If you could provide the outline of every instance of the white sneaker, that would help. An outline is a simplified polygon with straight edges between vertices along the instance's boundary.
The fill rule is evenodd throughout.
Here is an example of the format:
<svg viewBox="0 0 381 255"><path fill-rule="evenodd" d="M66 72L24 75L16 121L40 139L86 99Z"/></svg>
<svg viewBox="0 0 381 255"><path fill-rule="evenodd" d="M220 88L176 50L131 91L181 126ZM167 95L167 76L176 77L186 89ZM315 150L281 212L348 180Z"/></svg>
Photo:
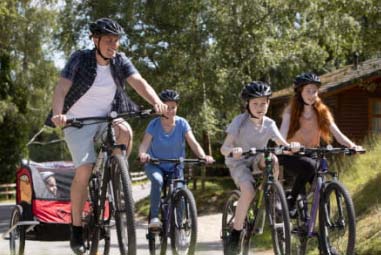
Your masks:
<svg viewBox="0 0 381 255"><path fill-rule="evenodd" d="M161 223L159 219L160 218L155 217L153 219L152 217L148 226L149 229L160 229L161 227Z"/></svg>

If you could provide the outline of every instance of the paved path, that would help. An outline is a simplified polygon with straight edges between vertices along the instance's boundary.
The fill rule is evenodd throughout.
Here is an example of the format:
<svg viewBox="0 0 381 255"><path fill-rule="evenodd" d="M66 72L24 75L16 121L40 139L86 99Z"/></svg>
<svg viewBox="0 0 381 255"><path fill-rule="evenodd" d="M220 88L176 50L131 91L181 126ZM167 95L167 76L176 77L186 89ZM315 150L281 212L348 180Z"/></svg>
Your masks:
<svg viewBox="0 0 381 255"><path fill-rule="evenodd" d="M198 237L197 255L222 255L222 245L220 239L220 234L221 214L211 214L213 215L200 216L198 219L199 228ZM32 241L26 240L25 255L67 255L72 254L67 241L63 242L46 242ZM149 255L148 248L148 243L146 239L147 224L145 219L139 219L137 222L137 241L138 247L137 255ZM10 211L13 205L0 205L0 233L4 232L8 226ZM133 187L133 196L136 201L141 199L147 196L150 188L148 184L138 185ZM112 231L111 244L111 250L110 255L119 255L116 238L115 231ZM0 255L9 255L9 245L7 240L0 240ZM272 255L272 252L259 252L255 255Z"/></svg>

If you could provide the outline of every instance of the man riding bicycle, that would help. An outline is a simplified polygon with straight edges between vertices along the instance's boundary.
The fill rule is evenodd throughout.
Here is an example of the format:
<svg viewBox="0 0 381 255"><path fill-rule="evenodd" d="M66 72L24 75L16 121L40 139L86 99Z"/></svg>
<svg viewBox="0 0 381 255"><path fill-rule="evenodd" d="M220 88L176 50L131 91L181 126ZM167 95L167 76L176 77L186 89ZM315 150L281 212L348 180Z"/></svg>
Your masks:
<svg viewBox="0 0 381 255"><path fill-rule="evenodd" d="M136 110L136 105L129 99L124 90L124 85L126 81L136 92L155 108L156 113L166 113L167 107L159 98L154 90L140 74L125 54L117 51L120 44L120 38L124 33L123 28L116 22L108 18L101 18L89 24L92 39L95 47L91 50L79 50L73 53L62 71L61 76L54 91L52 106L52 117L48 119L46 124L61 127L65 126L67 118L75 118L97 116L106 116L110 111L123 112ZM84 243L82 237L81 214L87 197L87 187L92 168L96 158L94 147L94 140L100 136L106 127L105 123L85 126L79 129L72 127L66 128L64 132L65 140L69 148L76 170L75 176L72 183L71 190L72 220L72 228L70 240L70 245L74 253L81 254L85 252ZM116 119L114 123L117 142L126 145L128 155L131 150L132 140L132 129L124 119Z"/></svg>

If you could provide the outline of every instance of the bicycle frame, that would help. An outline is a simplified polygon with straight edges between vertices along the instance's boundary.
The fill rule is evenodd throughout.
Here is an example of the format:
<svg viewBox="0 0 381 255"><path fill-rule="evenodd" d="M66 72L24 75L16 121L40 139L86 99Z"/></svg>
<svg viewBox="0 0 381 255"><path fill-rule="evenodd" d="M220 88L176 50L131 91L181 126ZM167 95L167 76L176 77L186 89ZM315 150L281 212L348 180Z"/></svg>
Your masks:
<svg viewBox="0 0 381 255"><path fill-rule="evenodd" d="M171 174L169 173L165 174L164 177L163 192L163 196L161 200L161 207L163 211L163 232L167 235L169 235L170 231L170 223L172 220L173 215L172 214L173 210L172 198L176 191L176 190L180 188L180 187L176 184L181 183L185 186L186 184L184 179L180 177L180 174L178 168L177 170L177 165L175 165L175 172Z"/></svg>
<svg viewBox="0 0 381 255"><path fill-rule="evenodd" d="M270 208L264 208L264 197L269 197L270 195L269 191L270 187L274 180L272 160L271 151L268 149L264 149L265 168L263 172L260 176L254 177L255 179L254 190L260 193L257 194L258 198L258 203L255 203L255 207L248 208L253 210L253 214L255 217L251 223L249 219L249 225L250 235L258 234L262 234L264 227L266 219L266 212ZM269 222L270 226L274 222Z"/></svg>
<svg viewBox="0 0 381 255"><path fill-rule="evenodd" d="M342 148L333 148L328 145L325 152L323 148L320 152L319 149L307 149L305 150L310 150L314 152L313 158L317 159L317 164L315 178L316 185L315 185L313 193L313 198L310 213L306 215L307 219L306 218L307 231L306 236L309 238L317 236L317 232L314 232L317 217L319 208L320 196L322 192L325 188L327 184L325 177L328 174L332 176L333 180L337 180L337 172L329 172L328 161L325 154L330 152L335 153L340 152L340 150L346 154L350 154L355 151L352 149L343 150ZM365 151L360 151L361 153Z"/></svg>

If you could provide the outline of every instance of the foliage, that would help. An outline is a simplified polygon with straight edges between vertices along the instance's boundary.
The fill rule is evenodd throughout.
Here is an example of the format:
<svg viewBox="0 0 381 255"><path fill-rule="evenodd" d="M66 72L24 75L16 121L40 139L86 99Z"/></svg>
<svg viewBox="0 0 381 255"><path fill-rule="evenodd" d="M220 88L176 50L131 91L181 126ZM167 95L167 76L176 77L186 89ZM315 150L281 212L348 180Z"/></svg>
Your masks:
<svg viewBox="0 0 381 255"><path fill-rule="evenodd" d="M121 50L129 56L142 74L158 92L166 87L178 90L182 98L179 114L189 120L199 141L206 132L211 136L212 148L218 148L223 138L225 126L240 110L241 101L238 96L243 84L253 80L264 80L270 82L275 90L288 86L296 74L308 70L324 73L353 61L353 55L357 52L362 60L378 56L381 38L380 27L381 2L376 0L355 1L335 0L329 1L313 0L309 1L253 0L211 0L167 1L65 0L25 0L21 1L5 0L0 2L0 48L10 60L7 72L2 67L2 92L0 121L8 111L13 113L12 118L19 118L28 123L21 128L26 135L17 135L22 141L16 153L20 157L27 139L39 130L49 108L53 88L58 76L53 62L60 50L67 56L76 49L94 47L88 36L88 22L104 16L115 18L125 29L127 36L123 37ZM127 91L134 100L143 105L148 105L128 86ZM138 124L134 128L137 134L136 145L146 127ZM4 161L10 170L14 163ZM38 158L44 158L42 151Z"/></svg>
<svg viewBox="0 0 381 255"><path fill-rule="evenodd" d="M379 156L381 152L381 136L376 137L370 137L369 142L366 146L367 152L363 155L358 155L354 157L354 159L346 164L347 169L341 179L349 189L353 199L356 211L357 233L357 240L356 245L358 254L380 254L381 250L380 242L381 232L381 202L380 200L381 192L379 188L381 177L380 171L381 169L381 160Z"/></svg>
<svg viewBox="0 0 381 255"><path fill-rule="evenodd" d="M125 28L128 37L123 40L122 48L133 61L143 75L158 91L165 88L176 88L182 95L180 114L191 120L191 124L197 128L196 135L200 138L203 129L209 130L212 135L217 131L224 129L226 122L239 112L239 92L243 84L251 80L265 80L272 83L275 90L289 85L296 74L306 70L314 70L319 73L324 73L351 61L355 52L359 52L361 57L375 56L379 51L377 42L381 39L378 30L380 3L374 0L349 2L344 0L324 1L317 0L307 1L252 0L218 1L214 0L204 1L199 0L183 1L107 1L91 0L84 1L66 0L66 6L60 15L67 18L62 27L66 30L62 34L71 39L64 41L74 46L88 34L86 22L104 16L109 16L119 21ZM144 103L135 93L130 93L137 102ZM205 110L211 111L209 115Z"/></svg>
<svg viewBox="0 0 381 255"><path fill-rule="evenodd" d="M0 132L0 153L2 174L0 178L0 183L13 181L14 177L14 171L20 159L26 155L26 145L28 138L41 126L46 115L50 98L51 89L56 78L56 70L51 59L54 56L47 54L52 47L49 35L54 29L54 20L56 11L51 8L55 1L17 1L7 0L0 3L0 42Z"/></svg>

